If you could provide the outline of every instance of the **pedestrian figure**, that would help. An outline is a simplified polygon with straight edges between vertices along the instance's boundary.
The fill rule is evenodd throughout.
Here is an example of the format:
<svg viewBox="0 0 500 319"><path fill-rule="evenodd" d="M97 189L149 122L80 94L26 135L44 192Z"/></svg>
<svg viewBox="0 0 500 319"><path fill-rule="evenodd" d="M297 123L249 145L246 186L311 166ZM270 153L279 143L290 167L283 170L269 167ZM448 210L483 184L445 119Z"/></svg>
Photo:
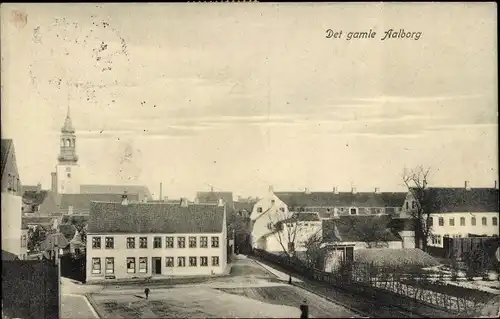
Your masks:
<svg viewBox="0 0 500 319"><path fill-rule="evenodd" d="M149 295L150 289L149 288L145 288L144 292L145 294L147 300Z"/></svg>
<svg viewBox="0 0 500 319"><path fill-rule="evenodd" d="M307 319L308 317L308 310L309 308L307 304L307 300L303 300L303 302L300 306L301 314L301 319Z"/></svg>

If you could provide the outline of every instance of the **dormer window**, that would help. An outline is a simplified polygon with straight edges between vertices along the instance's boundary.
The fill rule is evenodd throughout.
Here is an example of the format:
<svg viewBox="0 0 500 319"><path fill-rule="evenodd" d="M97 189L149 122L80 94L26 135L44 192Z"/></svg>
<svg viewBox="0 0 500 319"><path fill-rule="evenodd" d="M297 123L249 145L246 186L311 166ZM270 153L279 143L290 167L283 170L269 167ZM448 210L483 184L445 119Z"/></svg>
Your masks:
<svg viewBox="0 0 500 319"><path fill-rule="evenodd" d="M350 211L350 215L356 215L358 213L358 209L356 208L350 208L349 213Z"/></svg>

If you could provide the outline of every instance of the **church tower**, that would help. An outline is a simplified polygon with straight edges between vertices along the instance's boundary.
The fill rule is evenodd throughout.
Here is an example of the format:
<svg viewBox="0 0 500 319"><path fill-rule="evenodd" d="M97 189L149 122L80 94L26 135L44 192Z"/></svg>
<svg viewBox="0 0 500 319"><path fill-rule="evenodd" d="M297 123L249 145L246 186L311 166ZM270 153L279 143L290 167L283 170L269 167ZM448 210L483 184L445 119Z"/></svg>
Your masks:
<svg viewBox="0 0 500 319"><path fill-rule="evenodd" d="M71 194L80 193L78 157L76 153L76 139L75 130L72 124L69 105L68 107L67 114L63 127L61 128L60 145L60 152L58 158L58 163L56 167L56 180L53 186L59 194Z"/></svg>

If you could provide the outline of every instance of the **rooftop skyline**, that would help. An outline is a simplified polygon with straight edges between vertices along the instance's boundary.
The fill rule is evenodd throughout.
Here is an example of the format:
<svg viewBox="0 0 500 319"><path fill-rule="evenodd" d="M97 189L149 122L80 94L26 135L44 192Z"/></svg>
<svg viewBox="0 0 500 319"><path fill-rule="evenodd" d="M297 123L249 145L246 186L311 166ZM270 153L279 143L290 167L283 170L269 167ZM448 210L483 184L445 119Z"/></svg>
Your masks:
<svg viewBox="0 0 500 319"><path fill-rule="evenodd" d="M163 195L171 197L194 197L196 191L227 190L245 196L263 195L272 184L275 191L331 191L335 185L341 191L349 191L353 185L359 191L402 191L404 187L401 176L405 167L432 166L431 186L462 187L467 179L472 187L493 187L498 177L498 144L496 16L495 4L478 3L366 4L191 4L6 4L2 5L2 138L13 138L22 184L33 185L41 181L44 188L50 188L50 174L57 162L60 132L69 105L76 136L82 184L125 184L146 185L157 199L161 181ZM388 29L423 32L419 41L404 39L325 39L325 30L329 28L345 32L375 30L380 37ZM13 19L12 9L25 11L26 22Z"/></svg>

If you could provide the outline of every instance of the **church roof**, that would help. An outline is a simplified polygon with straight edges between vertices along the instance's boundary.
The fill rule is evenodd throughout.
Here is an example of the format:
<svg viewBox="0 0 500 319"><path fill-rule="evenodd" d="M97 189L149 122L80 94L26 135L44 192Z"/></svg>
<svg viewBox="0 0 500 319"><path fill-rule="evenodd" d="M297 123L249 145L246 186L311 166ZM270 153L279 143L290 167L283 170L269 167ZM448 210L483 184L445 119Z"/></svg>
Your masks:
<svg viewBox="0 0 500 319"><path fill-rule="evenodd" d="M70 115L70 110L68 105L67 115L63 126L61 129L61 132L66 133L73 133L75 132Z"/></svg>

